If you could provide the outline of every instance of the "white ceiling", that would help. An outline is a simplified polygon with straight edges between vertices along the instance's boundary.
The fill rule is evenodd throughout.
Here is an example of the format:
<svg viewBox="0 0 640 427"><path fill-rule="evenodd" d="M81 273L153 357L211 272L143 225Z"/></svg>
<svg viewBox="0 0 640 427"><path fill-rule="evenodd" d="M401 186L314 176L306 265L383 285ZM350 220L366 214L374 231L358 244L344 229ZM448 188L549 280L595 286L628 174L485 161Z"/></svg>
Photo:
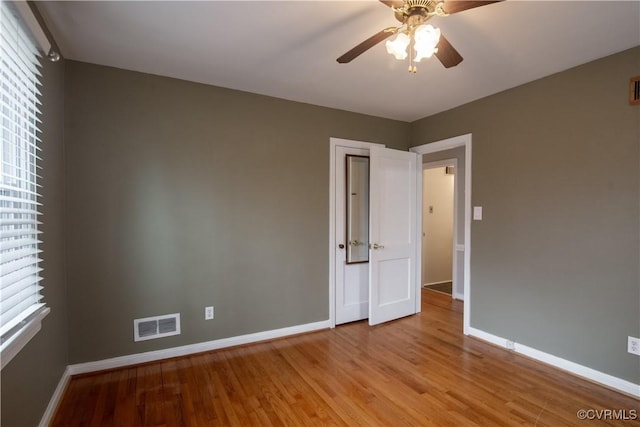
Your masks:
<svg viewBox="0 0 640 427"><path fill-rule="evenodd" d="M397 24L390 9L377 1L262 1L144 1L140 2L92 1L44 1L38 6L66 58L204 83L292 100L410 122L468 102L640 44L640 1L526 1L510 0L431 20L465 59L457 68L445 69L435 57L418 64L418 74L407 73L407 61L399 61L387 54L383 42L348 64L338 64L335 59L360 42L382 29Z"/></svg>

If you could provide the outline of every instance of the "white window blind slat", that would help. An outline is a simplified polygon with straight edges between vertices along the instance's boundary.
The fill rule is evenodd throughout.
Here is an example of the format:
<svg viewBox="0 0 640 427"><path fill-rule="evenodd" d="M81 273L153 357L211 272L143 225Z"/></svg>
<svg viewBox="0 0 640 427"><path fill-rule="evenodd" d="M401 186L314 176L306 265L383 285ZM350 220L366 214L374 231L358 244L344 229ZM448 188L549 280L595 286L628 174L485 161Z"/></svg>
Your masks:
<svg viewBox="0 0 640 427"><path fill-rule="evenodd" d="M15 43L17 40L8 40L3 37L0 40L0 52L2 52L3 72L3 77L11 76L12 78L7 83L8 86L17 85L24 81L35 81L34 77L39 77L39 73L37 65L29 62L25 62L23 58L18 56L13 52L11 50L11 43ZM8 30L4 35L10 35L11 30ZM18 99L17 101L22 101L22 99Z"/></svg>
<svg viewBox="0 0 640 427"><path fill-rule="evenodd" d="M34 82L35 94L40 95L40 92L37 85L39 74L39 64L28 64L20 63L18 58L11 57L10 47L9 49L6 45L6 40L0 39L0 50L3 54L2 60L4 61L3 78L10 75L14 78L6 82L6 87L10 87L13 85L19 85L23 82ZM29 98L31 90L25 92ZM33 105L29 104L29 108L33 108ZM22 99L14 100L15 101L23 101ZM36 79L31 78L31 76L37 77ZM35 104L39 104L38 100Z"/></svg>
<svg viewBox="0 0 640 427"><path fill-rule="evenodd" d="M16 197L2 196L0 196L0 203L4 202L8 202L16 204L28 205L33 206L41 206L41 203L38 202L34 200L21 199Z"/></svg>
<svg viewBox="0 0 640 427"><path fill-rule="evenodd" d="M14 181L14 184L22 184L22 186L0 184L0 191L6 191L16 193L21 193L25 195L25 197L31 197L35 198L39 196L37 192L30 190L29 187L36 187L35 185L27 180L19 180L16 178L8 176L3 174L2 177L7 178L5 182L10 181L8 182Z"/></svg>
<svg viewBox="0 0 640 427"><path fill-rule="evenodd" d="M37 109L23 111L19 114L16 114L15 111L10 111L6 109L2 111L3 132L11 132L16 129L22 131L23 131L22 127L26 126L30 126L35 123L41 123L37 116L42 113ZM2 99L3 99L12 95L6 95L4 88L0 88L0 93ZM36 136L33 141L39 140ZM14 135L18 137L20 135Z"/></svg>
<svg viewBox="0 0 640 427"><path fill-rule="evenodd" d="M0 186L5 187L6 193L26 191L31 193L40 194L36 191L32 190L40 188L42 187L32 181L38 179L40 179L39 175L34 173L16 169L10 174L8 173L0 175L0 182L7 183ZM3 161L2 166L6 169L11 169L11 166L6 166ZM0 192L2 192L1 188Z"/></svg>
<svg viewBox="0 0 640 427"><path fill-rule="evenodd" d="M33 238L38 234L42 232L34 228L28 228L24 227L26 228L21 228L5 230L0 230L0 239L5 239L19 237L28 237ZM4 265L2 270L4 272Z"/></svg>
<svg viewBox="0 0 640 427"><path fill-rule="evenodd" d="M7 226L23 224L25 220L23 219L4 219L3 217L2 221L2 225L5 226ZM39 221L35 221L33 222L37 225L41 225L42 223Z"/></svg>
<svg viewBox="0 0 640 427"><path fill-rule="evenodd" d="M0 207L0 215L38 215L41 213L36 210L27 208L5 207Z"/></svg>
<svg viewBox="0 0 640 427"><path fill-rule="evenodd" d="M29 181L31 185L36 185L28 180L33 178L28 174L38 175L39 168L33 165L38 159L34 152L30 152L26 150L15 149L10 151L8 149L6 154L3 153L2 164L4 170L2 174L3 182L9 184L11 179L21 179ZM28 162L32 164L21 164ZM14 159L13 163L10 159Z"/></svg>
<svg viewBox="0 0 640 427"><path fill-rule="evenodd" d="M7 142L3 145L3 149L2 153L9 150L13 151L17 149L21 149L27 152L31 152L32 149L35 149L35 154L41 150L37 143L41 142L39 138L31 138L29 135L30 140L24 140L21 135L16 133L16 129L21 132L23 132L24 120L15 120L10 116L2 112L2 126L3 142ZM22 144L13 141L18 141L21 139L23 140ZM30 126L33 121L32 118L30 123L25 124ZM15 145L7 146L10 143Z"/></svg>
<svg viewBox="0 0 640 427"><path fill-rule="evenodd" d="M5 253L0 253L0 263L6 262L11 259L18 259L29 256L37 256L40 252L43 252L34 245L24 246L16 248L12 251L8 251ZM3 269L2 274L5 273Z"/></svg>
<svg viewBox="0 0 640 427"><path fill-rule="evenodd" d="M30 288L24 288L8 297L3 297L2 301L0 301L0 316L6 316L9 312L9 317L13 317L25 309L31 304L37 304L42 297L37 293L32 292ZM37 285L35 287L38 291L42 289L42 287Z"/></svg>
<svg viewBox="0 0 640 427"><path fill-rule="evenodd" d="M20 170L14 170L13 173L6 173L0 174L0 182L7 183L4 185L10 186L16 188L28 189L29 188L40 188L43 187L39 184L32 182L33 179L38 179L38 180L42 177L37 174L32 172L26 173L20 173ZM6 169L10 169L12 167L9 165L5 165L5 163L1 161L1 165Z"/></svg>
<svg viewBox="0 0 640 427"><path fill-rule="evenodd" d="M42 302L42 296L39 240L40 228L38 206L40 206L39 163L40 140L38 135L41 122L40 99L40 68L38 48L15 6L12 2L1 1L0 8L0 114L2 142L0 148L0 348L3 355L17 350L7 350L6 343L12 343L34 316L40 316L48 310Z"/></svg>
<svg viewBox="0 0 640 427"><path fill-rule="evenodd" d="M10 250L16 250L16 248L29 247L36 247L37 244L41 243L41 241L34 242L31 236L27 238L21 239L16 239L0 242L0 251L4 252L8 252Z"/></svg>
<svg viewBox="0 0 640 427"><path fill-rule="evenodd" d="M41 296L32 292L31 293L28 288L19 289L11 295L4 298L0 303L0 316L5 316L14 317L26 309L27 302L28 303L36 304L40 302ZM42 287L38 285L34 286L41 291Z"/></svg>
<svg viewBox="0 0 640 427"><path fill-rule="evenodd" d="M28 111L38 110L38 105L40 105L38 98L41 94L39 87L34 81L21 78L21 73L2 73L3 83L0 87L3 90L0 93L2 97L6 97L7 105L18 106ZM3 47L0 50L4 55L6 53ZM22 97L16 100L16 95L21 95ZM4 63L1 64L7 66L11 64L2 62ZM28 72L28 70L24 70L23 71Z"/></svg>
<svg viewBox="0 0 640 427"><path fill-rule="evenodd" d="M32 264L31 266L18 270L2 276L0 290L8 287L19 281L32 276L37 276L42 269Z"/></svg>
<svg viewBox="0 0 640 427"><path fill-rule="evenodd" d="M17 259L17 257L8 262L3 263L2 277L18 271L23 269L23 268L32 266L32 265L36 264L41 260L36 256L23 256ZM10 251L7 255L11 254Z"/></svg>
<svg viewBox="0 0 640 427"><path fill-rule="evenodd" d="M13 316L17 313L24 310L26 302L38 303L41 296L30 291L30 288L23 288L9 296L3 298L0 302L0 316L4 316L8 313L14 313ZM36 288L41 289L43 288L37 284Z"/></svg>
<svg viewBox="0 0 640 427"><path fill-rule="evenodd" d="M19 236L25 236L22 238L34 238L34 235L42 233L38 229L36 221L33 219L24 218L26 219L22 219L22 223L12 225L6 224L3 219L0 229L0 241L4 243L14 239ZM13 222L18 221L18 219L14 219ZM0 275L2 274L2 270L0 270Z"/></svg>
<svg viewBox="0 0 640 427"><path fill-rule="evenodd" d="M9 53L6 57L8 60L12 60L16 62L16 67L7 69L16 72L26 67L30 71L23 74L28 78L35 77L40 77L37 66L39 65L37 59L39 54L28 33L22 26L14 12L6 8L2 13L2 38L3 48L5 45Z"/></svg>
<svg viewBox="0 0 640 427"><path fill-rule="evenodd" d="M4 104L2 111L3 123L6 129L12 129L24 132L23 127L29 128L41 122L38 116L41 112L37 104L33 105L29 108L23 105L17 104L12 100L17 96L23 96L25 101L34 102L27 98L25 94L17 94L15 88L10 88L4 85L0 85L0 98ZM8 78L6 75L1 75L2 79ZM31 138L36 139L35 136L26 134ZM41 96L37 93L34 93L33 96ZM13 127L8 125L13 124Z"/></svg>
<svg viewBox="0 0 640 427"><path fill-rule="evenodd" d="M7 105L16 106L26 110L35 110L40 103L37 97L41 95L40 90L36 81L25 77L24 73L32 72L30 69L24 68L20 70L14 70L1 73L3 82L1 86L3 91L2 96L6 98ZM14 61L5 59L8 54L4 46L0 46L0 52L3 56L1 63L5 69L16 65Z"/></svg>
<svg viewBox="0 0 640 427"><path fill-rule="evenodd" d="M6 293L6 298L17 293L21 290L29 286L39 285L38 284L42 279L41 277L35 278L33 276L29 276L18 281L2 289L3 297Z"/></svg>
<svg viewBox="0 0 640 427"><path fill-rule="evenodd" d="M23 120L16 121L11 118L15 116L7 114L3 110L2 117L3 149L2 153L4 156L4 151L22 149L29 152L34 148L36 153L42 150L38 145L41 140L37 137L34 138L30 135L26 135L29 139L27 140L20 135L25 133L22 127L27 126L31 126L31 122L25 124ZM22 144L13 141L18 141L22 139ZM29 145L22 146L27 143Z"/></svg>

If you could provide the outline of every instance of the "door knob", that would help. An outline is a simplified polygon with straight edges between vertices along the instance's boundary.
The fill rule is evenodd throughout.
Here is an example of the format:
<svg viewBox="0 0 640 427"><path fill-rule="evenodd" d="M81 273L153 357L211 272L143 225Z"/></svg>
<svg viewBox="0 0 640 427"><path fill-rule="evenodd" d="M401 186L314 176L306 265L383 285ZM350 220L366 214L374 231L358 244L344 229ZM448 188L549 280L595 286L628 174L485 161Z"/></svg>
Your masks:
<svg viewBox="0 0 640 427"><path fill-rule="evenodd" d="M384 247L384 245L380 245L376 243L373 244L373 249L383 249Z"/></svg>

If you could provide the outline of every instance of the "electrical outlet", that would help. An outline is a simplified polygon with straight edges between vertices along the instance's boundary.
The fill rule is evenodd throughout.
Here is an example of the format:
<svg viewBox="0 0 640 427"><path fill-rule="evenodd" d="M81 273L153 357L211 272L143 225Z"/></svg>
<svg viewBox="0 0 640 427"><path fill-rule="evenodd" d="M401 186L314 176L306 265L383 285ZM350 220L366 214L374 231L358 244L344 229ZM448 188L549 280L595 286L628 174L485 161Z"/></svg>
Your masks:
<svg viewBox="0 0 640 427"><path fill-rule="evenodd" d="M628 336L628 353L634 354L640 356L640 339L634 337Z"/></svg>
<svg viewBox="0 0 640 427"><path fill-rule="evenodd" d="M209 320L214 319L214 307L212 306L207 306L209 307L205 307L205 320Z"/></svg>

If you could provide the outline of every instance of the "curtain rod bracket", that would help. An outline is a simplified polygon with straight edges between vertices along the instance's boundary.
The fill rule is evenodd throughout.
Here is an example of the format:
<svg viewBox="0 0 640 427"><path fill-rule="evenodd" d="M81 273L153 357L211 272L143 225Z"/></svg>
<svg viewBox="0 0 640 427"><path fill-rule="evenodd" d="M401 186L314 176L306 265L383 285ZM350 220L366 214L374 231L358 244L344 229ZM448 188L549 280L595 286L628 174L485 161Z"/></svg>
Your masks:
<svg viewBox="0 0 640 427"><path fill-rule="evenodd" d="M51 48L47 54L47 58L52 62L55 62L59 61L60 58L60 54L52 48Z"/></svg>

